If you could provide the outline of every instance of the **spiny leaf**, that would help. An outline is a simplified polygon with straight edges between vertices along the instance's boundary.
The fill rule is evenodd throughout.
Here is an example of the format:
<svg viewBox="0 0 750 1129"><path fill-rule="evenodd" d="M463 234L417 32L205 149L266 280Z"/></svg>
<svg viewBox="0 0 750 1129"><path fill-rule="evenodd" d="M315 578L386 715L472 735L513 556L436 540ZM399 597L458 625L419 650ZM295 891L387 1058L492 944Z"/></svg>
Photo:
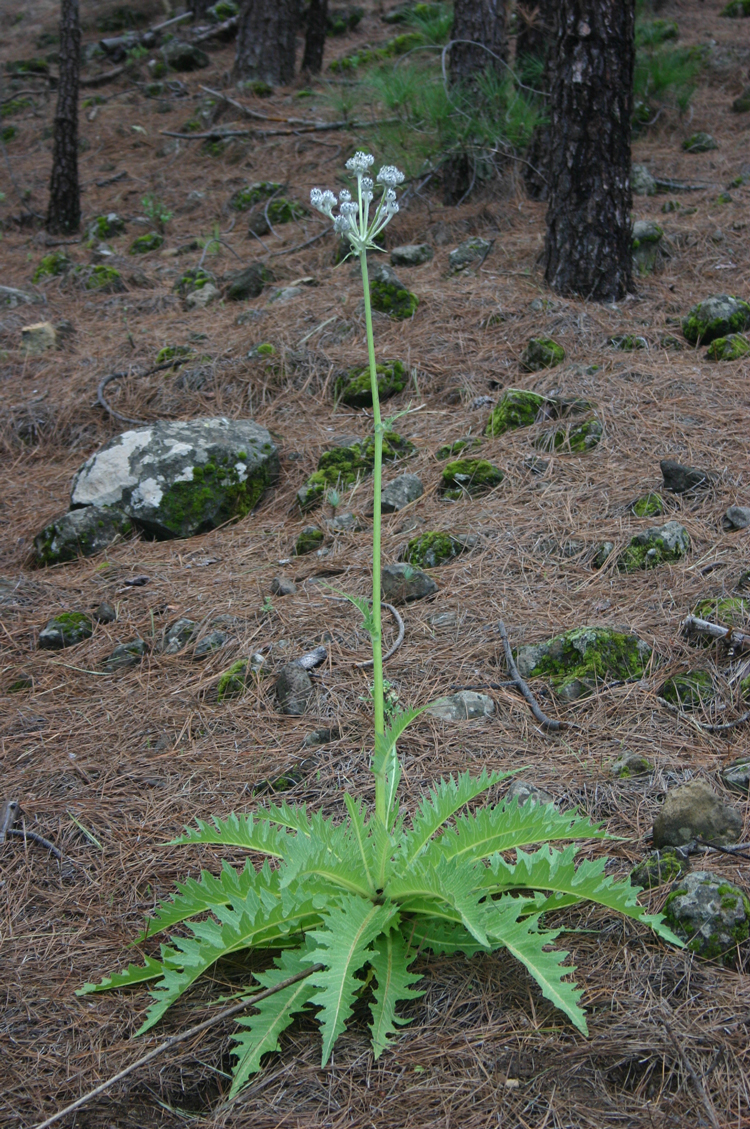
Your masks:
<svg viewBox="0 0 750 1129"><path fill-rule="evenodd" d="M400 737L409 725L428 708L431 703L415 709L400 710L393 717L392 723L383 734L375 733L374 748L372 770L377 776L387 770L388 760Z"/></svg>
<svg viewBox="0 0 750 1129"><path fill-rule="evenodd" d="M439 783L430 790L421 802L419 810L414 818L411 832L407 833L405 847L405 856L407 864L416 858L426 846L436 832L466 804L513 773L505 772L488 772L484 769L479 776L472 777L469 771L455 778L441 779Z"/></svg>
<svg viewBox="0 0 750 1129"><path fill-rule="evenodd" d="M87 982L74 993L80 996L129 986L146 982L157 978L163 974L164 968L162 962L147 956L143 967L131 963L125 972L115 973L105 978L98 984Z"/></svg>
<svg viewBox="0 0 750 1129"><path fill-rule="evenodd" d="M228 1096L230 1101L238 1093L250 1075L260 1069L262 1055L279 1049L279 1036L292 1022L295 1014L303 1010L316 994L317 990L309 978L295 983L254 1005L248 999L248 1004L256 1008L255 1014L239 1018L237 1023L248 1028L249 1032L239 1032L233 1037L237 1046L231 1053L239 1059L233 1067L233 1082ZM306 966L303 962L303 949L285 950L274 962L275 968L254 975L262 989L270 988L305 970Z"/></svg>
<svg viewBox="0 0 750 1129"><path fill-rule="evenodd" d="M346 894L339 905L325 914L323 925L310 934L316 946L302 958L309 963L322 962L326 968L313 974L312 981L319 990L314 1002L322 1007L319 1017L323 1033L322 1066L327 1064L334 1043L344 1029L357 992L363 985L354 976L371 957L369 946L396 916L397 908L391 905L376 905L367 900Z"/></svg>
<svg viewBox="0 0 750 1129"><path fill-rule="evenodd" d="M355 842L349 841L345 850L341 849L335 854L324 844L299 839L289 846L286 853L288 865L282 873L281 886L309 882L310 878L318 879L315 888L324 891L332 886L338 891L347 891L368 899L374 892Z"/></svg>
<svg viewBox="0 0 750 1129"><path fill-rule="evenodd" d="M408 948L399 930L390 930L376 938L370 958L370 964L375 974L374 1000L371 1006L372 1017L371 1028L373 1051L376 1060L388 1045L390 1036L395 1033L397 1024L403 1025L411 1021L396 1016L395 1009L399 1001L421 997L425 992L412 989L412 985L421 978L409 971L409 966L417 954Z"/></svg>
<svg viewBox="0 0 750 1129"><path fill-rule="evenodd" d="M390 835L380 820L376 818L366 819L364 803L345 794L344 799L351 817L352 840L359 852L363 869L367 873L371 888L370 893L374 894L385 887L389 868L389 860L395 849L397 840Z"/></svg>
<svg viewBox="0 0 750 1129"><path fill-rule="evenodd" d="M197 828L186 828L185 834L171 841L170 845L178 845L191 843L214 844L244 848L266 854L272 857L284 857L284 842L289 836L266 820L258 821L251 815L238 816L233 813L224 820L213 817L212 822L196 819Z"/></svg>
<svg viewBox="0 0 750 1129"><path fill-rule="evenodd" d="M415 861L409 869L388 881L387 896L399 903L403 911L438 917L446 917L440 910L440 902L454 912L447 918L461 922L483 947L488 948L489 942L481 921L480 899L483 895L473 890L473 868L440 857L428 862L425 856Z"/></svg>
<svg viewBox="0 0 750 1129"><path fill-rule="evenodd" d="M417 919L406 932L410 948L418 952L422 949L427 949L438 955L452 955L460 951L467 956L486 951L486 947L479 944L463 925L436 919Z"/></svg>

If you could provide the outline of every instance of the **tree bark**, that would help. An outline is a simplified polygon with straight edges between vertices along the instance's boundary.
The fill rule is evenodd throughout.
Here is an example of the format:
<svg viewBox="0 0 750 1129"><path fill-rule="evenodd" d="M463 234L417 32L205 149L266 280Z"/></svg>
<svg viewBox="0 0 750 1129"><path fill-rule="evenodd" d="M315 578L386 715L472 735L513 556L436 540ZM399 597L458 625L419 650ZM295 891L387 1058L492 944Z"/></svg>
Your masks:
<svg viewBox="0 0 750 1129"><path fill-rule="evenodd" d="M310 0L307 15L307 21L304 53L302 63L302 70L311 74L319 74L322 69L326 36L326 31L328 8L328 0Z"/></svg>
<svg viewBox="0 0 750 1129"><path fill-rule="evenodd" d="M579 295L601 301L619 298L632 289L631 204L630 176L634 54L634 0L559 0L559 17L550 108L549 205L546 219L545 278L552 289L563 295Z"/></svg>
<svg viewBox="0 0 750 1129"><path fill-rule="evenodd" d="M519 29L516 39L515 70L522 81L540 92L539 105L545 119L548 115L548 98L552 82L552 68L556 35L558 7L556 0L540 0L532 7L518 6ZM528 194L532 200L548 200L548 157L550 146L549 123L537 125L531 140L522 173ZM543 69L539 77L540 65Z"/></svg>
<svg viewBox="0 0 750 1129"><path fill-rule="evenodd" d="M524 58L536 58L546 62L555 27L557 5L556 0L527 0L526 4L517 4L518 31L516 38L516 73L522 68Z"/></svg>
<svg viewBox="0 0 750 1129"><path fill-rule="evenodd" d="M233 75L235 79L260 79L272 85L287 85L293 81L295 70L296 33L299 19L299 0L245 0L240 12L237 40L237 47Z"/></svg>
<svg viewBox="0 0 750 1129"><path fill-rule="evenodd" d="M503 65L507 52L505 0L455 0L451 40L464 41L455 43L450 52L450 83L471 83L489 67L501 75L506 70Z"/></svg>
<svg viewBox="0 0 750 1129"><path fill-rule="evenodd" d="M50 195L46 220L46 230L51 233L68 233L77 231L80 224L80 196L78 174L78 99L81 37L80 33L78 0L61 0L59 84L57 105L54 122L53 158L50 185Z"/></svg>

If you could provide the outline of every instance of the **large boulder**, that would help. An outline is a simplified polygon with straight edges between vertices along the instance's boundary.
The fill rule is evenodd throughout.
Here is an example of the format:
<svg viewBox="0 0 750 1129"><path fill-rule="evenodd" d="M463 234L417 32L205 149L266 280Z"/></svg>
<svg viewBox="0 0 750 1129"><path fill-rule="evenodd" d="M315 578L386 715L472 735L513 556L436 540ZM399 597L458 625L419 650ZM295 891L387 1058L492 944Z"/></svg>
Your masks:
<svg viewBox="0 0 750 1129"><path fill-rule="evenodd" d="M74 478L71 493L71 508L116 506L141 527L159 539L190 536L204 532L251 511L278 475L278 453L267 430L250 420L230 420L223 418L205 418L188 421L162 421L118 435L84 463Z"/></svg>

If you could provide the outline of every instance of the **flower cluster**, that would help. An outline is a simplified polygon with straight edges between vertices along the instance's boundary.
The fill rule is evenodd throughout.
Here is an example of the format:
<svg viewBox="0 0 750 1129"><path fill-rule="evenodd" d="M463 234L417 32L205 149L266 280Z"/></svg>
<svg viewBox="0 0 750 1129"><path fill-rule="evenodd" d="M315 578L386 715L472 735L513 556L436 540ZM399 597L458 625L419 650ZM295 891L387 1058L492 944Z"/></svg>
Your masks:
<svg viewBox="0 0 750 1129"><path fill-rule="evenodd" d="M377 174L376 181L382 188L382 194L375 210L374 216L370 220L370 207L374 198L375 184L369 172L374 162L374 156L358 151L346 164L347 169L357 180L357 200L353 201L351 192L345 189L340 192L338 201L333 192L316 188L311 191L310 199L313 207L332 220L336 232L348 239L355 254L360 255L368 249L378 249L374 240L399 210L395 189L404 179L404 174L393 166L383 166ZM333 210L338 204L339 214L334 216Z"/></svg>

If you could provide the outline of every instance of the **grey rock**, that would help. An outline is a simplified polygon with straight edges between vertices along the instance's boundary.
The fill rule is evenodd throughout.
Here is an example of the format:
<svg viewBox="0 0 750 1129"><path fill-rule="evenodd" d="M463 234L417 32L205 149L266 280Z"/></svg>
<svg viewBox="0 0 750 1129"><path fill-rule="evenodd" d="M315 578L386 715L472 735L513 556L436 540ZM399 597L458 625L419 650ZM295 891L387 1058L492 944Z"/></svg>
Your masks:
<svg viewBox="0 0 750 1129"><path fill-rule="evenodd" d="M0 286L0 305L12 309L25 304L35 304L43 300L15 288L4 286Z"/></svg>
<svg viewBox="0 0 750 1129"><path fill-rule="evenodd" d="M57 518L38 533L34 540L34 552L38 564L54 564L76 559L80 556L89 557L101 552L120 538L132 532L132 522L123 511L115 507L97 506L93 505L81 509L73 510Z"/></svg>
<svg viewBox="0 0 750 1129"><path fill-rule="evenodd" d="M480 237L473 237L464 241L449 253L449 261L451 272L456 273L465 269L471 265L481 263L491 251L494 241L489 241Z"/></svg>
<svg viewBox="0 0 750 1129"><path fill-rule="evenodd" d="M251 263L249 266L231 275L226 295L229 300L238 301L247 299L256 298L260 295L266 283L273 280L273 276L269 269L261 263Z"/></svg>
<svg viewBox="0 0 750 1129"><path fill-rule="evenodd" d="M364 528L356 514L349 512L344 512L326 521L326 525L330 533L339 533L360 532Z"/></svg>
<svg viewBox="0 0 750 1129"><path fill-rule="evenodd" d="M532 804L547 805L554 802L554 797L544 789L537 786L532 783L516 778L512 782L506 794L506 799L516 799L519 807L523 807L528 803Z"/></svg>
<svg viewBox="0 0 750 1129"><path fill-rule="evenodd" d="M271 302L285 303L297 297L303 293L303 288L296 286L289 286L276 290L269 300Z"/></svg>
<svg viewBox="0 0 750 1129"><path fill-rule="evenodd" d="M711 872L695 871L676 881L664 907L667 924L679 935L687 941L687 949L707 959L717 959L728 966L734 964L738 944L747 939L750 926L750 902L742 890Z"/></svg>
<svg viewBox="0 0 750 1129"><path fill-rule="evenodd" d="M633 224L632 235L633 263L638 273L643 276L652 272L663 256L661 245L664 232L662 227L653 220L638 220Z"/></svg>
<svg viewBox="0 0 750 1129"><path fill-rule="evenodd" d="M657 185L654 177L644 165L640 164L633 164L631 170L631 187L633 195L643 195L648 196L655 195L657 191Z"/></svg>
<svg viewBox="0 0 750 1129"><path fill-rule="evenodd" d="M641 863L634 867L630 875L632 884L645 889L655 888L670 882L688 872L690 864L672 849L667 849L663 851L654 851Z"/></svg>
<svg viewBox="0 0 750 1129"><path fill-rule="evenodd" d="M192 291L185 297L185 306L189 309L204 309L211 303L220 297L220 292L216 286L211 282L207 282L203 287Z"/></svg>
<svg viewBox="0 0 750 1129"><path fill-rule="evenodd" d="M682 846L697 838L721 844L736 842L742 830L743 821L739 812L722 801L718 795L703 781L696 780L671 790L667 794L665 801L654 822L653 833L654 845L657 849L666 846Z"/></svg>
<svg viewBox="0 0 750 1129"><path fill-rule="evenodd" d="M434 630L440 630L455 627L458 622L458 617L456 611L444 611L427 617L427 621Z"/></svg>
<svg viewBox="0 0 750 1129"><path fill-rule="evenodd" d="M118 645L104 661L103 666L106 671L113 672L130 668L139 664L148 652L148 646L144 640L139 638L128 643Z"/></svg>
<svg viewBox="0 0 750 1129"><path fill-rule="evenodd" d="M407 563L396 563L383 567L381 575L382 596L385 600L395 605L407 603L430 596L437 591L437 584L423 570Z"/></svg>
<svg viewBox="0 0 750 1129"><path fill-rule="evenodd" d="M614 543L610 541L605 541L596 546L593 561L593 566L598 569L604 567L615 547Z"/></svg>
<svg viewBox="0 0 750 1129"><path fill-rule="evenodd" d="M718 149L718 144L712 135L704 131L698 131L683 141L682 147L686 152L699 153L707 152L713 150Z"/></svg>
<svg viewBox="0 0 750 1129"><path fill-rule="evenodd" d="M102 601L95 611L93 617L96 622L104 624L108 624L117 621L117 616L115 608L107 601Z"/></svg>
<svg viewBox="0 0 750 1129"><path fill-rule="evenodd" d="M93 632L93 623L86 613L73 612L71 613L60 613L51 619L39 633L38 646L42 649L61 649L76 645L91 636Z"/></svg>
<svg viewBox="0 0 750 1129"><path fill-rule="evenodd" d="M396 513L425 494L422 480L416 475L408 473L400 476L386 485L382 491L381 506L381 513Z"/></svg>
<svg viewBox="0 0 750 1129"><path fill-rule="evenodd" d="M188 72L207 67L210 63L210 57L196 46L173 38L162 49L162 53L166 62L171 69L181 72Z"/></svg>
<svg viewBox="0 0 750 1129"><path fill-rule="evenodd" d="M655 567L663 562L676 561L688 554L691 548L691 541L688 533L684 526L675 520L671 520L660 526L650 527L634 536L625 551L619 559L617 567L626 572Z"/></svg>
<svg viewBox="0 0 750 1129"><path fill-rule="evenodd" d="M192 536L249 513L278 475L278 453L267 430L250 420L230 420L223 418L202 418L189 421L162 421L120 434L87 460L74 477L71 493L71 507L98 506L117 506L135 522L160 539Z"/></svg>
<svg viewBox="0 0 750 1129"><path fill-rule="evenodd" d="M634 776L644 775L653 772L653 766L649 760L643 755L630 751L626 751L612 764L611 772L614 777L621 779L625 779Z"/></svg>
<svg viewBox="0 0 750 1129"><path fill-rule="evenodd" d="M750 327L750 303L732 295L721 294L711 296L699 302L691 308L681 322L682 333L691 344L703 344L707 345L716 339L726 337L731 334L741 333Z"/></svg>
<svg viewBox="0 0 750 1129"><path fill-rule="evenodd" d="M238 326L242 326L258 322L263 319L266 315L264 311L255 309L249 309L239 314L235 320L235 324Z"/></svg>
<svg viewBox="0 0 750 1129"><path fill-rule="evenodd" d="M455 694L447 696L428 708L425 712L430 716L440 720L449 721L468 720L489 717L495 713L495 702L486 695L472 691L461 691Z"/></svg>
<svg viewBox="0 0 750 1129"><path fill-rule="evenodd" d="M294 581L289 578L278 576L273 578L271 585L271 590L272 594L280 596L295 595L297 592L297 587Z"/></svg>
<svg viewBox="0 0 750 1129"><path fill-rule="evenodd" d="M305 526L296 539L293 552L297 556L301 556L319 549L322 545L325 537L323 531L314 526Z"/></svg>
<svg viewBox="0 0 750 1129"><path fill-rule="evenodd" d="M720 772L720 779L726 787L748 795L750 791L750 755L744 754L734 760Z"/></svg>
<svg viewBox="0 0 750 1129"><path fill-rule="evenodd" d="M302 747L305 748L317 747L339 738L341 730L337 727L323 728L316 729L305 735L302 742Z"/></svg>
<svg viewBox="0 0 750 1129"><path fill-rule="evenodd" d="M291 716L302 716L306 711L314 690L312 681L308 673L294 661L282 667L276 682L276 694L281 712Z"/></svg>
<svg viewBox="0 0 750 1129"><path fill-rule="evenodd" d="M521 646L515 656L517 668L523 678L544 677L549 679L560 698L566 701L573 701L591 692L604 680L637 677L642 676L651 655L651 649L647 643L634 635L611 628L590 626L574 629L540 643Z"/></svg>
<svg viewBox="0 0 750 1129"><path fill-rule="evenodd" d="M231 638L230 634L216 628L204 636L196 645L193 652L194 659L201 659L219 650L227 644Z"/></svg>
<svg viewBox="0 0 750 1129"><path fill-rule="evenodd" d="M747 528L750 524L750 507L730 506L726 512L722 520L722 526L725 531L739 530Z"/></svg>
<svg viewBox="0 0 750 1129"><path fill-rule="evenodd" d="M160 649L165 654L177 654L193 640L197 630L196 622L186 617L182 617L169 627L164 634Z"/></svg>
<svg viewBox="0 0 750 1129"><path fill-rule="evenodd" d="M420 265L432 259L434 255L433 247L427 243L403 245L393 249L390 256L392 265L396 267L411 267Z"/></svg>
<svg viewBox="0 0 750 1129"><path fill-rule="evenodd" d="M707 488L711 485L712 477L709 472L680 464L673 460L666 459L659 462L663 478L664 489L680 494Z"/></svg>

